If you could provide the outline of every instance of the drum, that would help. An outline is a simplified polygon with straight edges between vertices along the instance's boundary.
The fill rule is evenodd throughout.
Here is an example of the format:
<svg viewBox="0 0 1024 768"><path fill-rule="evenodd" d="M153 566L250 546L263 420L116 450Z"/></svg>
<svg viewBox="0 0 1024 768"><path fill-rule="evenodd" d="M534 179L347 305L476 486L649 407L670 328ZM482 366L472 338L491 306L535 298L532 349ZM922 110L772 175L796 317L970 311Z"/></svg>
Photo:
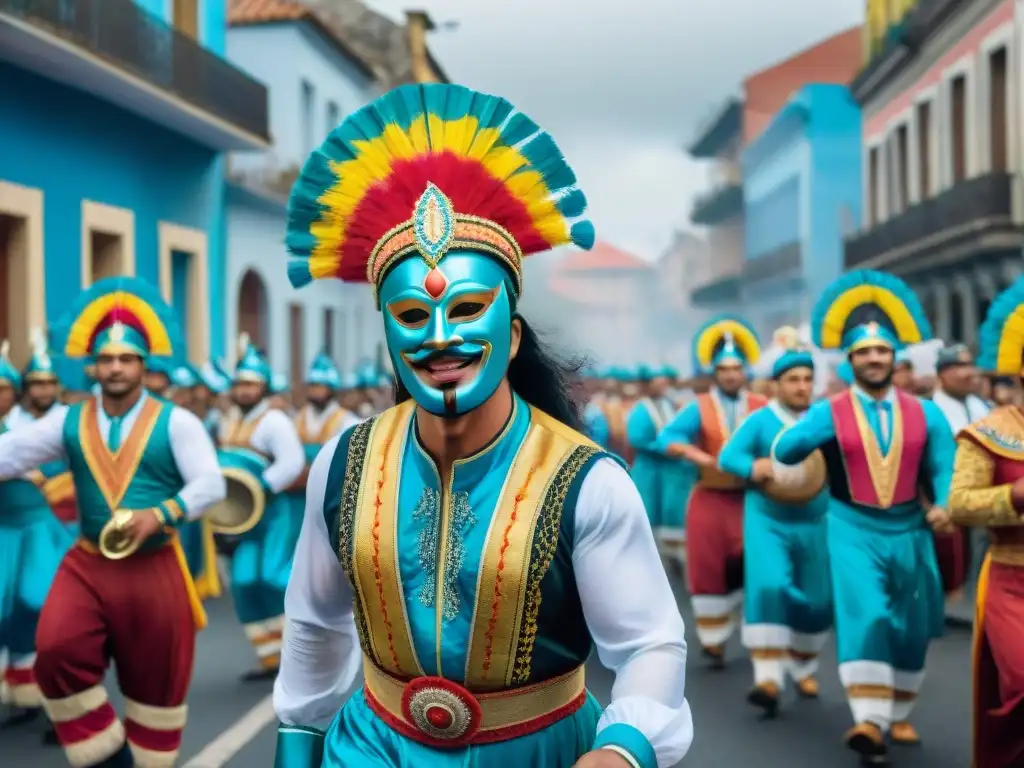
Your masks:
<svg viewBox="0 0 1024 768"><path fill-rule="evenodd" d="M226 536L239 536L255 528L262 518L267 502L266 492L261 476L269 464L267 457L248 449L233 447L218 450L218 458L227 486L227 491L225 499L209 507L204 515L215 534Z"/></svg>
<svg viewBox="0 0 1024 768"><path fill-rule="evenodd" d="M824 457L820 450L816 450L797 466L787 466L774 462L775 476L764 484L762 490L767 497L781 504L794 505L806 504L819 494L827 485L827 468Z"/></svg>

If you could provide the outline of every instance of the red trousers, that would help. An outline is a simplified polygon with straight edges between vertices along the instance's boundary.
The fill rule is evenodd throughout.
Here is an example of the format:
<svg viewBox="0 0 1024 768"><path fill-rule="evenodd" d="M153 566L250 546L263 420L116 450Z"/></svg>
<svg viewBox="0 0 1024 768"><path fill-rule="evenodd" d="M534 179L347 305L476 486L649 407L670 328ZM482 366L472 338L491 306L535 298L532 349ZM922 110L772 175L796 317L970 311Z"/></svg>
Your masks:
<svg viewBox="0 0 1024 768"><path fill-rule="evenodd" d="M974 651L974 731L973 768L1018 768L1024 764L1024 639L1024 568L986 561L979 579Z"/></svg>
<svg viewBox="0 0 1024 768"><path fill-rule="evenodd" d="M172 768L177 756L186 719L185 701L192 673L196 628L185 580L177 554L170 545L114 562L78 546L72 548L61 564L40 617L37 633L36 679L44 697L44 705L72 766L90 766L101 762L122 749L126 740L139 768ZM107 697L102 681L112 659L116 667L119 686L126 700L125 723L120 722Z"/></svg>
<svg viewBox="0 0 1024 768"><path fill-rule="evenodd" d="M960 527L956 527L953 533L934 535L937 560L942 581L943 591L947 595L964 587L966 578L966 563L968 555L966 544L968 538Z"/></svg>
<svg viewBox="0 0 1024 768"><path fill-rule="evenodd" d="M702 488L698 485L692 492L688 503L686 517L686 567L699 641L706 647L717 646L725 642L735 629L743 584L743 515L744 493L740 491L719 491Z"/></svg>

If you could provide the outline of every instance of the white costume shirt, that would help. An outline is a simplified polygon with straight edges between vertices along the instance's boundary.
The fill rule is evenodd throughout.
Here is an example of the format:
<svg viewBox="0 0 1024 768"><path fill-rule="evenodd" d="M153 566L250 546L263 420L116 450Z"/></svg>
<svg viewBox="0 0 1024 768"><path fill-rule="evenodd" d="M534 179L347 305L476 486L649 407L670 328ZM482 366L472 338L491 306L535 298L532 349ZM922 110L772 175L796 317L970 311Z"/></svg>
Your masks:
<svg viewBox="0 0 1024 768"><path fill-rule="evenodd" d="M253 449L271 458L271 464L264 470L262 479L273 492L278 493L290 487L306 468L304 450L293 422L284 412L270 407L269 401L265 399L245 414L237 406L233 406L220 424L220 440L223 445L230 437L233 426L240 420L245 424L260 419L250 438L250 444Z"/></svg>
<svg viewBox="0 0 1024 768"><path fill-rule="evenodd" d="M944 415L951 428L954 435L958 434L963 428L985 416L991 411L991 407L979 397L972 394L961 400L953 397L941 390L936 390L932 397L932 401Z"/></svg>
<svg viewBox="0 0 1024 768"><path fill-rule="evenodd" d="M220 471L214 446L201 421L192 413L182 408L168 405L173 408L169 421L169 437L172 451L178 471L185 483L179 494L188 519L198 519L207 507L223 499L226 494L226 484ZM24 425L16 431L0 435L0 480L18 477L51 461L67 460L63 440L65 419L69 411L68 407L54 407L43 418ZM121 434L127 438L148 396L144 391L139 400L124 416L121 422ZM97 397L96 410L99 431L105 442L109 436L111 421L103 409L101 397Z"/></svg>
<svg viewBox="0 0 1024 768"><path fill-rule="evenodd" d="M12 430L35 423L38 419L20 405L16 405L2 420L9 430ZM56 411L66 411L69 406L61 403L55 403L41 418L49 416Z"/></svg>
<svg viewBox="0 0 1024 768"><path fill-rule="evenodd" d="M309 435L318 435L331 418L342 409L338 403L332 400L322 410L318 410L310 404L304 405L299 414L299 418ZM352 412L346 410L345 415L336 426L335 431L327 437L334 437L341 434L365 420L360 418Z"/></svg>
<svg viewBox="0 0 1024 768"><path fill-rule="evenodd" d="M684 693L686 673L686 646L683 621L663 568L643 504L627 472L607 457L595 463L583 481L576 506L573 567L585 617L602 663L616 674L610 703L599 721L598 730L619 722L641 730L654 748L660 768L674 766L687 753L693 738L692 714ZM355 627L351 589L327 530L323 507L329 469L340 438L333 438L319 454L309 473L306 508L285 600L286 622L280 672L274 687L274 705L282 724L327 728L362 671L362 655Z"/></svg>

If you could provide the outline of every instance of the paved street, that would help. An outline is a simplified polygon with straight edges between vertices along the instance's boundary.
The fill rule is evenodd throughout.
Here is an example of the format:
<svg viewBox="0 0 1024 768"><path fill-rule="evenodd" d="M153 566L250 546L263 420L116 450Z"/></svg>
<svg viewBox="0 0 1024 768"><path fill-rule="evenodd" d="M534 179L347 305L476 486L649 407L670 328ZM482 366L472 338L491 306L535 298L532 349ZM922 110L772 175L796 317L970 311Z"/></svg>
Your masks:
<svg viewBox="0 0 1024 768"><path fill-rule="evenodd" d="M741 648L733 646L734 661L726 671L713 672L704 668L696 653L691 654L688 694L695 717L696 741L684 765L705 768L791 768L796 765L811 768L854 768L858 763L840 746L840 737L849 724L848 709L842 697L831 648L824 659L820 702L789 701L780 720L763 723L743 701L749 682L749 666L741 657ZM209 605L211 625L200 637L198 660L181 765L185 768L268 768L273 764L274 722L266 700L271 684L243 684L237 681L252 660L226 598ZM962 768L969 764L970 704L969 631L952 628L946 638L933 645L929 663L929 675L915 719L925 741L924 747L899 749L893 754L897 768ZM0 732L0 767L5 768L57 768L65 765L57 751L38 746L39 727L28 730ZM600 700L607 701L611 676L592 662L587 681ZM689 609L684 606L684 614L690 624ZM691 649L697 641L690 635Z"/></svg>

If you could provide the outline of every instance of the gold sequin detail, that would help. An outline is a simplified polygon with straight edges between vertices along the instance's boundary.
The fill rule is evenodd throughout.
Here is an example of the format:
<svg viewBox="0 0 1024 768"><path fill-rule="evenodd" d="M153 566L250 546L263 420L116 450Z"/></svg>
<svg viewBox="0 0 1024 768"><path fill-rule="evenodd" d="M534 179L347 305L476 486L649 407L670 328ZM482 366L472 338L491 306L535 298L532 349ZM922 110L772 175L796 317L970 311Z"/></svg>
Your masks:
<svg viewBox="0 0 1024 768"><path fill-rule="evenodd" d="M522 685L530 680L533 652L538 631L538 619L542 599L541 584L549 569L557 549L564 505L572 482L583 467L599 450L589 446L578 446L568 457L557 471L544 499L533 542L522 622L519 633L513 672L513 683Z"/></svg>
<svg viewBox="0 0 1024 768"><path fill-rule="evenodd" d="M340 563L351 584L354 597L359 595L353 568L353 555L354 545L353 532L358 506L360 486L370 438L377 416L356 426L350 438L341 495L338 540L338 555ZM353 599L353 607L360 644L364 651L372 655L372 645L369 640L369 632L359 599Z"/></svg>
<svg viewBox="0 0 1024 768"><path fill-rule="evenodd" d="M970 437L958 438L949 502L949 513L956 524L971 526L1007 526L1020 525L1021 521L1013 506L1011 496L1011 487L1008 483L992 487L995 471L995 458Z"/></svg>

